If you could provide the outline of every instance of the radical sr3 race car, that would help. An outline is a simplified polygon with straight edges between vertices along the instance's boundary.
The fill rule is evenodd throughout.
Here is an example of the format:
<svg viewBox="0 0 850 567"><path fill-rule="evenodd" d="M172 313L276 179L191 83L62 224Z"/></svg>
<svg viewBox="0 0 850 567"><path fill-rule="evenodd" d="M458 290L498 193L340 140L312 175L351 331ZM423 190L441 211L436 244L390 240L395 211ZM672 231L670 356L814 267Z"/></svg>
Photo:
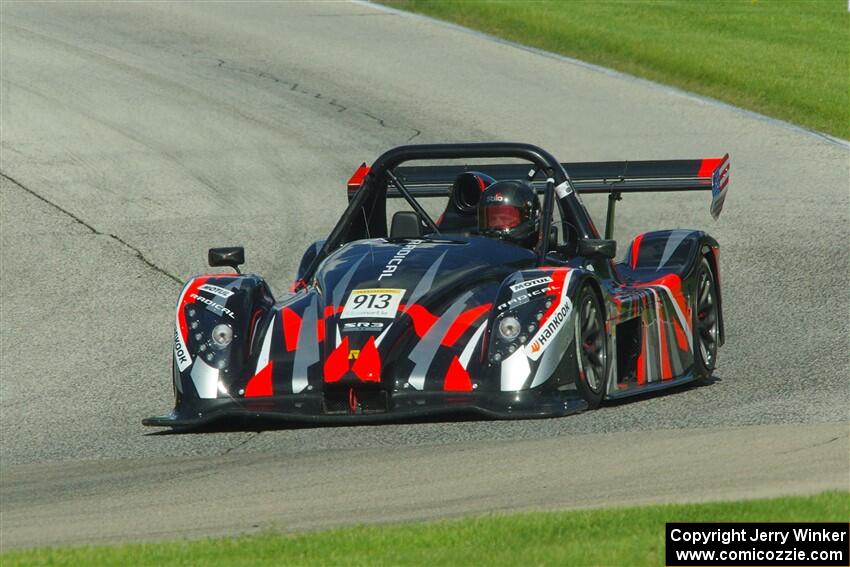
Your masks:
<svg viewBox="0 0 850 567"><path fill-rule="evenodd" d="M710 159L562 164L542 148L520 143L408 145L387 151L370 166L362 165L348 183L349 205L327 238L308 247L289 293L277 299L261 276L238 273L245 256L242 247L210 249L209 264L234 267L236 274L217 273L190 278L178 299L174 334L173 379L176 406L169 415L144 419L145 425L183 428L241 416L297 422L371 422L429 414L471 412L501 418L560 416L598 406L602 402L704 379L711 376L724 335L717 241L700 230L676 229L640 233L629 245L621 263L614 262L616 243L612 240L615 203L627 192L711 190L711 213L716 219L726 198L729 176L729 156ZM581 193L608 193L608 217L603 239L580 200ZM437 221L422 206L438 196L446 202ZM409 207L386 219L389 198ZM506 237L521 227L524 241ZM434 165L452 160L463 165Z"/></svg>

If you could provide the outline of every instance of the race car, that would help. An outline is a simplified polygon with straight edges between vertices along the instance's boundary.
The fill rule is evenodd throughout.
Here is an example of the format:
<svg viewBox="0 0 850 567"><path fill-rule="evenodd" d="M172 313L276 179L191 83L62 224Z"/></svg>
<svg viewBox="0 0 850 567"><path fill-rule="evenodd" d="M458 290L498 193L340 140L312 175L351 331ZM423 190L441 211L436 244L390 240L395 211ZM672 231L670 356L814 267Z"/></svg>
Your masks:
<svg viewBox="0 0 850 567"><path fill-rule="evenodd" d="M637 235L617 263L613 230L615 207L624 194L658 191L712 191L710 213L717 219L728 192L730 157L658 161L561 163L540 147L521 143L403 145L387 151L369 166L361 164L347 184L348 206L328 236L307 248L290 291L277 299L261 276L239 273L245 251L240 247L209 249L209 265L236 271L191 277L179 295L174 332L173 383L176 405L169 414L142 420L145 425L187 428L235 418L258 418L291 422L374 422L434 414L474 413L495 418L531 418L559 416L594 408L603 402L710 378L724 337L718 242L700 229L655 230ZM580 197L585 193L608 193L608 210L604 236L599 234ZM388 219L389 199L398 210Z"/></svg>

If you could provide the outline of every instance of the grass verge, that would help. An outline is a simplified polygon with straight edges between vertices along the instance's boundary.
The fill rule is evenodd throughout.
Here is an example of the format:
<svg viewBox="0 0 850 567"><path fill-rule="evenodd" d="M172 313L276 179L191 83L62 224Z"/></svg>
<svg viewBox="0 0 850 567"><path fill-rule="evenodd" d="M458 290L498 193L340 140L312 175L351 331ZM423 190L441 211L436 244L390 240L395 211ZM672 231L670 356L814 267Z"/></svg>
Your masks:
<svg viewBox="0 0 850 567"><path fill-rule="evenodd" d="M123 545L112 547L49 548L0 554L0 563L5 567L24 565L86 565L90 566L125 565L185 566L194 565L260 566L271 565L587 565L664 565L664 523L670 521L697 522L749 521L847 521L850 516L850 492L828 492L808 497L790 497L762 500L518 514L388 526L359 527L295 535L269 534L207 540Z"/></svg>
<svg viewBox="0 0 850 567"><path fill-rule="evenodd" d="M498 1L382 0L387 5L443 19L504 38L682 88L846 139L850 138L850 14L845 0L720 0L711 2L684 0L504 0Z"/></svg>

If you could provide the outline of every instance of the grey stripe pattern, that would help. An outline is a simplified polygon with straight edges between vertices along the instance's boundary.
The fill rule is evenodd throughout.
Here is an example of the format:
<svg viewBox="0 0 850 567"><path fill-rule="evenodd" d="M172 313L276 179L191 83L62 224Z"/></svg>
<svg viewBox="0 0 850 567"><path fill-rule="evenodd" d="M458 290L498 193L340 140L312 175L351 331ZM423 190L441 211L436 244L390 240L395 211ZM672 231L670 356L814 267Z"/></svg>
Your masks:
<svg viewBox="0 0 850 567"><path fill-rule="evenodd" d="M255 369L255 374L260 372L268 363L270 354L271 341L274 333L275 325L277 319L276 314L273 315L268 327L266 330L266 334L263 341Z"/></svg>
<svg viewBox="0 0 850 567"><path fill-rule="evenodd" d="M447 252L444 252L428 269L417 284L407 301L407 305L417 303L420 298L430 290L438 270Z"/></svg>
<svg viewBox="0 0 850 567"><path fill-rule="evenodd" d="M336 285L333 294L333 305L338 306L342 304L343 295L348 288L350 282L354 274L365 258L365 255L356 262L349 269Z"/></svg>
<svg viewBox="0 0 850 567"><path fill-rule="evenodd" d="M409 359L416 365L407 381L415 388L421 391L424 387L426 376L443 337L451 325L463 310L472 293L468 291L452 305L448 309L418 342L410 354Z"/></svg>
<svg viewBox="0 0 850 567"><path fill-rule="evenodd" d="M675 251L688 235L689 235L694 231L678 229L679 230L672 230L670 235L667 240L665 247L658 265L658 269L664 267Z"/></svg>
<svg viewBox="0 0 850 567"><path fill-rule="evenodd" d="M219 369L213 367L207 364L201 358L197 358L192 368L191 377L200 399L215 399L218 395Z"/></svg>
<svg viewBox="0 0 850 567"><path fill-rule="evenodd" d="M294 359L292 379L292 393L299 393L307 387L308 383L307 371L309 367L319 361L319 345L317 339L317 296L313 294L309 304L304 311L302 318L302 322Z"/></svg>
<svg viewBox="0 0 850 567"><path fill-rule="evenodd" d="M660 379L659 358L660 345L658 344L659 332L657 313L654 303L658 301L658 296L655 290L649 289L652 293L652 308L644 310L647 322L646 329L646 340L647 346L646 361L647 367L646 381L649 383Z"/></svg>

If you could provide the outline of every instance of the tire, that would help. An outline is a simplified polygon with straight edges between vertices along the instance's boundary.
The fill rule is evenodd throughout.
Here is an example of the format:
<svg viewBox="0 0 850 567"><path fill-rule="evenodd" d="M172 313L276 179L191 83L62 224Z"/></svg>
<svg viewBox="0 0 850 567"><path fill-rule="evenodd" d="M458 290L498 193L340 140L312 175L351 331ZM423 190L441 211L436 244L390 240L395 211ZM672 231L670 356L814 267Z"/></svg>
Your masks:
<svg viewBox="0 0 850 567"><path fill-rule="evenodd" d="M697 286L692 302L692 331L694 350L694 374L698 381L704 383L709 380L716 366L719 342L719 308L716 281L709 262L703 257L697 270L696 277Z"/></svg>
<svg viewBox="0 0 850 567"><path fill-rule="evenodd" d="M591 410L599 406L605 394L608 371L608 342L605 330L605 321L604 312L597 296L591 286L585 284L580 291L576 303L576 324L575 337L577 370L576 384L578 391Z"/></svg>

